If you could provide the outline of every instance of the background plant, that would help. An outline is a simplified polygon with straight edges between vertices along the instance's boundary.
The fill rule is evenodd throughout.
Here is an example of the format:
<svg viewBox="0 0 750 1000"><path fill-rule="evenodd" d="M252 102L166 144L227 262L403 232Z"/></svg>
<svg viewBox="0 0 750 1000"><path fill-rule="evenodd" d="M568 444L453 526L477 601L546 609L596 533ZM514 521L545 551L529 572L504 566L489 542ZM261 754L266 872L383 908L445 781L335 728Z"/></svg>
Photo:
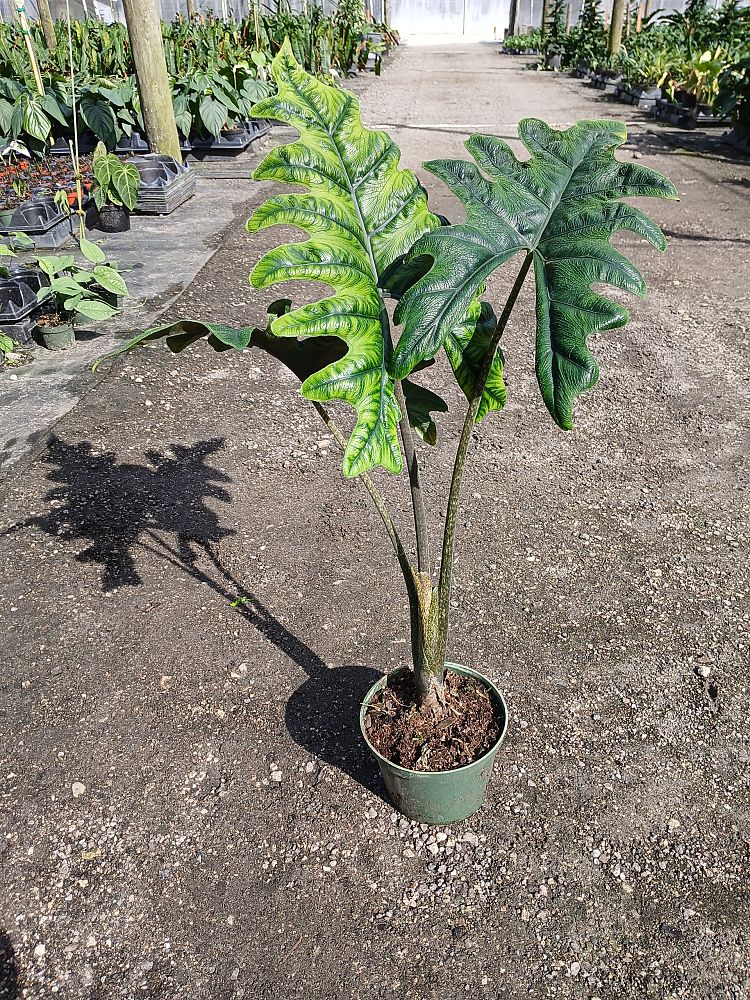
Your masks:
<svg viewBox="0 0 750 1000"><path fill-rule="evenodd" d="M92 163L94 179L93 195L98 210L106 204L124 207L129 211L133 210L137 201L140 187L140 175L134 164L121 160L114 154L108 153L103 143L99 143L95 150Z"/></svg>
<svg viewBox="0 0 750 1000"><path fill-rule="evenodd" d="M218 136L223 128L239 126L250 117L250 107L274 89L267 68L287 37L298 61L312 73L328 80L346 75L352 65L363 67L374 52L378 71L383 50L397 42L397 34L382 25L383 42L367 39L374 26L367 22L362 0L342 0L328 17L315 3L305 12L294 12L284 0L275 12L264 10L239 22L227 22L210 15L188 20L181 17L161 28L178 127L182 135ZM68 46L66 21L55 23L58 45L48 51L40 25L32 26L33 40L41 66L46 93L40 96L33 85L24 39L18 24L0 24L0 138L22 138L37 155L54 139L69 139L73 133L71 86L68 74ZM78 102L78 131L91 133L112 151L121 136L130 137L134 129L144 129L129 40L124 25L89 20L72 22L73 61Z"/></svg>
<svg viewBox="0 0 750 1000"><path fill-rule="evenodd" d="M39 290L38 296L40 300L46 299L51 291L55 310L61 323L72 322L81 317L95 321L103 321L116 315L119 309L111 303L109 296L127 296L127 288L124 280L115 266L109 262L99 246L86 240L80 240L80 249L93 266L89 268L80 265L72 254L37 257L36 264L50 277L50 286Z"/></svg>

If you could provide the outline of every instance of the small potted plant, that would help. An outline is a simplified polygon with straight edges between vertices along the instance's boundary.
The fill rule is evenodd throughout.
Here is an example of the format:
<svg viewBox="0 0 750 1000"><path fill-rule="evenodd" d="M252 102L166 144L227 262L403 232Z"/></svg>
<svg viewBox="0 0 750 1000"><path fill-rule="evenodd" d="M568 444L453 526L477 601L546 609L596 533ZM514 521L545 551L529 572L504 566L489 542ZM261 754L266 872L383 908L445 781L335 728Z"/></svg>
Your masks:
<svg viewBox="0 0 750 1000"><path fill-rule="evenodd" d="M214 350L260 348L287 365L302 381L302 391L343 448L343 474L360 479L382 521L404 580L411 632L410 660L363 695L360 725L395 805L406 815L426 823L448 823L465 817L480 807L492 765L509 718L502 695L483 673L447 662L448 622L462 476L476 423L504 406L506 393L500 340L526 279L532 274L536 290L536 372L543 402L558 427L570 430L575 397L596 384L599 369L586 341L591 334L625 325L627 310L594 289L604 283L643 296L647 287L634 265L610 245L610 237L623 230L638 234L660 250L666 248L662 232L644 213L621 200L627 197L678 197L674 185L650 168L615 159L615 151L628 138L624 124L612 121L583 121L561 132L533 118L519 123L519 137L530 157L520 162L506 143L494 136L472 135L465 144L473 160L440 160L425 164L463 203L466 221L452 226L429 211L426 193L412 172L398 168L399 150L385 133L364 129L354 95L330 87L302 71L287 41L272 63L278 92L252 109L256 116L281 120L299 132L300 140L271 150L254 175L256 179L302 186L304 193L274 194L248 221L250 233L278 224L304 230L307 240L273 248L259 260L249 279L259 290L287 280L323 281L332 291L292 311L288 299L274 303L269 329L235 329L213 323L183 322L145 332L120 350L163 337L174 352L204 338ZM467 403L448 493L437 505L446 513L439 560L432 560L415 433L434 443L436 414L448 405L420 380L438 352L443 350ZM393 474L407 469L414 524L416 560L369 472L377 466ZM509 295L498 316L482 297L488 277L511 260L516 267ZM326 408L330 402L347 402L354 410L354 430L345 435ZM392 320L386 298L398 300Z"/></svg>
<svg viewBox="0 0 750 1000"><path fill-rule="evenodd" d="M81 250L93 266L89 269L78 264L73 254L37 258L37 264L50 279L50 285L37 292L40 301L45 300L45 308L37 320L37 334L43 346L50 350L62 350L73 346L75 342L75 326L82 318L99 322L109 319L120 310L112 303L110 296L123 297L128 293L125 282L114 265L106 261L105 255L97 245L86 240L81 240Z"/></svg>
<svg viewBox="0 0 750 1000"><path fill-rule="evenodd" d="M121 161L114 153L108 153L104 144L100 142L94 152L92 164L94 178L93 195L99 214L99 227L105 232L111 233L128 231L130 227L130 215L137 202L140 184L140 177L136 167L126 161Z"/></svg>

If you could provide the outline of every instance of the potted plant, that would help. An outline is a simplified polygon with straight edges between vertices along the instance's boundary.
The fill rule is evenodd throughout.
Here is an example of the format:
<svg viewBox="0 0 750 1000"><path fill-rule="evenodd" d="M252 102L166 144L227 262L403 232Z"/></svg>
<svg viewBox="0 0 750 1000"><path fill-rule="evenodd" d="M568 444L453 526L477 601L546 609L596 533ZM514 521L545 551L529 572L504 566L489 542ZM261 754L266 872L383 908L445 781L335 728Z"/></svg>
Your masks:
<svg viewBox="0 0 750 1000"><path fill-rule="evenodd" d="M278 246L263 256L251 274L252 286L263 289L290 278L326 282L332 293L292 311L288 299L274 303L269 329L234 329L218 324L185 321L145 332L120 350L163 337L173 352L204 338L214 350L261 348L283 362L302 380L302 391L342 446L344 475L360 478L384 524L404 580L411 625L411 660L364 696L361 719L364 738L378 761L394 804L404 813L426 823L447 823L464 817L480 806L492 762L508 723L502 694L480 672L446 663L452 574L462 476L476 422L503 408L506 395L500 339L532 268L537 301L536 372L543 400L558 427L571 429L574 399L597 382L598 366L586 343L589 335L626 324L627 310L591 288L604 283L644 296L647 288L637 269L609 243L621 229L638 234L662 251L666 244L660 229L622 197L678 197L673 184L648 167L616 161L614 152L628 137L622 122L586 121L560 132L534 119L519 123L519 136L531 157L521 163L502 139L474 134L465 144L474 161L442 160L424 166L448 185L466 208L465 222L450 226L429 211L425 192L412 172L398 168L399 151L385 133L364 129L353 94L327 86L301 70L286 42L272 64L279 93L256 106L253 114L285 121L300 133L299 141L270 150L254 178L302 186L306 193L274 194L248 221L250 233L275 225L293 226L307 233L307 241ZM440 506L447 508L438 569L431 556L415 433L434 442L435 414L448 406L421 382L422 373L442 349L468 402L448 494ZM415 526L415 561L369 472L378 466L393 474L407 468ZM498 317L483 296L485 279L511 260L518 267L509 296ZM336 400L354 407L354 430L345 436L325 407ZM387 296L398 300L392 323L386 304Z"/></svg>
<svg viewBox="0 0 750 1000"><path fill-rule="evenodd" d="M37 258L37 264L50 279L49 287L38 290L39 301L46 300L44 310L37 320L37 334L43 346L50 350L60 350L72 347L75 341L75 326L81 318L102 322L118 313L118 308L107 299L111 296L123 296L127 294L125 282L115 267L106 261L105 255L97 245L87 240L80 240L82 254L94 265L91 269L79 265L72 254Z"/></svg>
<svg viewBox="0 0 750 1000"><path fill-rule="evenodd" d="M130 227L129 213L133 210L137 202L140 185L140 177L137 169L133 164L121 161L114 153L108 153L104 144L100 142L95 149L92 164L94 178L93 195L99 214L99 226L105 232L111 233L128 231Z"/></svg>

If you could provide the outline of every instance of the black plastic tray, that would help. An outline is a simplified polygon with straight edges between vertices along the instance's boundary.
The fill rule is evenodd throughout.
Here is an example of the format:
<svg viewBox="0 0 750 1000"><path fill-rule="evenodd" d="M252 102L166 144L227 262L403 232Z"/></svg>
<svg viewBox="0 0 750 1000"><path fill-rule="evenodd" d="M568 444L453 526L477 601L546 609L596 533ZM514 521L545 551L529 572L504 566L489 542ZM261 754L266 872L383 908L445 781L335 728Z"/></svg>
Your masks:
<svg viewBox="0 0 750 1000"><path fill-rule="evenodd" d="M20 232L33 239L36 246L41 249L57 248L63 245L72 235L72 217L61 212L57 206L48 199L37 200L33 199L20 204L8 223L0 229L0 236L7 236L14 232Z"/></svg>
<svg viewBox="0 0 750 1000"><path fill-rule="evenodd" d="M117 155L146 154L150 153L148 144L138 131L133 131L130 138L123 134L118 141L114 151Z"/></svg>
<svg viewBox="0 0 750 1000"><path fill-rule="evenodd" d="M189 165L163 154L150 154L133 157L131 161L137 168L141 179L141 183L135 211L148 214L168 215L192 196L195 190L195 176Z"/></svg>
<svg viewBox="0 0 750 1000"><path fill-rule="evenodd" d="M230 132L223 132L217 137L210 136L205 138L197 136L190 138L191 147L193 151L204 151L214 153L228 152L232 153L244 151L252 140L251 132L246 128L239 128Z"/></svg>
<svg viewBox="0 0 750 1000"><path fill-rule="evenodd" d="M38 306L48 298L49 291L40 298L37 293L44 288L49 289L50 279L40 268L14 265L8 268L9 278L0 278L0 326L18 323L35 311Z"/></svg>
<svg viewBox="0 0 750 1000"><path fill-rule="evenodd" d="M178 161L169 155L154 153L133 156L129 161L138 170L141 181L141 191L159 189L173 183L178 177L187 172L189 168L187 164Z"/></svg>

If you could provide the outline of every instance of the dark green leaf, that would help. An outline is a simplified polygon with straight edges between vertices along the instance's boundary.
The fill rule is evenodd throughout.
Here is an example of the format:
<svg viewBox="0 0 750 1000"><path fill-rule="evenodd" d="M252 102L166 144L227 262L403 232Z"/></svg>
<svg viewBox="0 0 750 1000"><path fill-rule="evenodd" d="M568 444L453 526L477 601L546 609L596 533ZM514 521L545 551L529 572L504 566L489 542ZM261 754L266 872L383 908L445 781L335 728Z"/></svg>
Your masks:
<svg viewBox="0 0 750 1000"><path fill-rule="evenodd" d="M221 131L225 124L227 117L227 107L213 96L205 95L200 98L199 109L201 120L207 131L216 137L220 135Z"/></svg>
<svg viewBox="0 0 750 1000"><path fill-rule="evenodd" d="M110 149L114 147L119 137L119 132L115 115L109 104L101 99L93 99L86 94L81 98L80 109L81 116L86 124L103 143Z"/></svg>
<svg viewBox="0 0 750 1000"><path fill-rule="evenodd" d="M542 397L555 420L562 428L571 428L574 397L597 382L598 367L585 342L593 332L623 325L627 319L627 310L591 290L592 284L606 283L644 296L646 287L637 269L608 242L613 234L628 229L663 250L665 243L659 228L640 211L617 200L628 196L677 198L673 184L648 167L616 161L614 151L628 137L623 123L604 121L581 122L562 133L534 119L519 124L519 135L532 157L521 163L503 140L475 134L466 143L477 164L461 161L436 161L425 165L451 188L466 207L466 222L455 226L441 227L423 237L412 250L411 259L429 255L434 261L431 271L402 295L395 318L406 327L393 356L393 376L405 377L420 359L432 356L462 322L480 283L519 251L532 254L537 288L536 367Z"/></svg>

